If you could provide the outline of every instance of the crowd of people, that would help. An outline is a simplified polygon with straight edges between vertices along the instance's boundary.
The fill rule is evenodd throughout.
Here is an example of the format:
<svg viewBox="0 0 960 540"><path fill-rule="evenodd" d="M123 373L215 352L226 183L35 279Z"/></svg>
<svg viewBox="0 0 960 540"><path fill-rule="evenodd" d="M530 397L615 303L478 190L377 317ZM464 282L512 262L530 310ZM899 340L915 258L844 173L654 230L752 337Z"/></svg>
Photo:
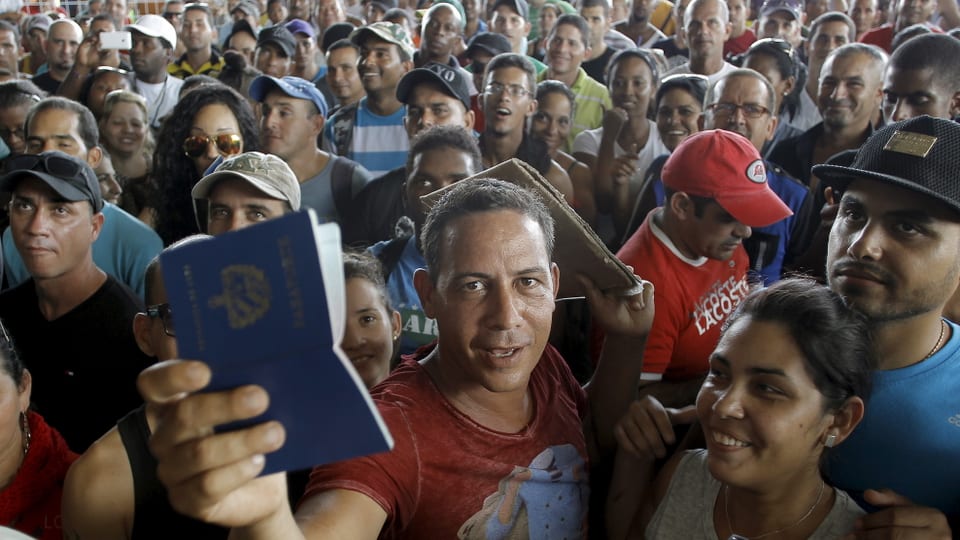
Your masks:
<svg viewBox="0 0 960 540"><path fill-rule="evenodd" d="M960 148L960 12L956 0L358 0L167 0L159 10L118 0L89 0L80 11L0 0L0 526L37 538L654 538L957 538L960 525L960 181L955 164ZM175 321L160 271L160 254L307 208L342 230L346 303L345 352L395 440L392 451L263 476L264 455L284 445L284 426L274 421L222 433L216 426L257 417L271 398L257 385L210 393L208 365L178 356ZM578 217L584 238L603 244L638 276L633 290L601 290L590 273L572 275L553 261L569 241L538 194L484 172L512 159L543 179ZM557 299L560 279L579 281L586 297ZM444 195L429 205L421 198L443 188Z"/></svg>

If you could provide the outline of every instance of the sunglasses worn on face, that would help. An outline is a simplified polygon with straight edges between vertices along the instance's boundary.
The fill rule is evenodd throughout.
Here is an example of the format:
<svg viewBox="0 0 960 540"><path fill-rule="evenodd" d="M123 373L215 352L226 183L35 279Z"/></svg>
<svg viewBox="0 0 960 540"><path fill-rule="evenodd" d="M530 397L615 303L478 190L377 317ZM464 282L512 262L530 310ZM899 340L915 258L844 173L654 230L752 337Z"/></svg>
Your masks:
<svg viewBox="0 0 960 540"><path fill-rule="evenodd" d="M204 135L187 136L183 144L183 150L188 157L195 158L202 156L206 151L210 143L214 144L221 155L228 156L234 155L240 153L242 141L241 137L237 134L233 133L217 134L212 137Z"/></svg>
<svg viewBox="0 0 960 540"><path fill-rule="evenodd" d="M168 302L149 306L146 309L146 315L152 319L160 318L164 332L168 337L175 337L175 330L171 307Z"/></svg>

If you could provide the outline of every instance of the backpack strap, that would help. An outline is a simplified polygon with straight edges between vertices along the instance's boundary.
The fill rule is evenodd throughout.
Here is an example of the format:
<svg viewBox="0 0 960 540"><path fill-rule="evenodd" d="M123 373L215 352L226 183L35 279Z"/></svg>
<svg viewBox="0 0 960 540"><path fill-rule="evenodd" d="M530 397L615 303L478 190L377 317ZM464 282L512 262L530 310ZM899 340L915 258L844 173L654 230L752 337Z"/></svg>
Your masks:
<svg viewBox="0 0 960 540"><path fill-rule="evenodd" d="M400 259L407 242L412 237L406 236L402 236L390 240L379 253L378 257L383 267L383 274L385 282L389 280L389 276L396 267Z"/></svg>
<svg viewBox="0 0 960 540"><path fill-rule="evenodd" d="M337 212L338 217L341 222L350 214L353 197L352 189L353 177L356 166L353 162L339 156L331 155L329 159L333 160L331 172L331 187L334 204Z"/></svg>
<svg viewBox="0 0 960 540"><path fill-rule="evenodd" d="M337 113L333 119L332 136L337 155L346 156L352 143L352 139L358 110L358 103L354 103L344 107Z"/></svg>

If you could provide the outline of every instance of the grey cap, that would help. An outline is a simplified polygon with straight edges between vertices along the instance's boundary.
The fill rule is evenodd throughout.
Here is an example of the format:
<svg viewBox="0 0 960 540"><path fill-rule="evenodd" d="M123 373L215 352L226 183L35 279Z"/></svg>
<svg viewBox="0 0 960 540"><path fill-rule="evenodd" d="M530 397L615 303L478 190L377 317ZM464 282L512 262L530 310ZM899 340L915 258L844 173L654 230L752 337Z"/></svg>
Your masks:
<svg viewBox="0 0 960 540"><path fill-rule="evenodd" d="M193 188L192 195L194 199L206 199L216 183L226 178L240 178L268 196L280 200L287 201L293 210L299 210L301 202L301 194L300 185L294 173L286 163L275 155L256 152L247 152L225 159L214 172L202 178Z"/></svg>

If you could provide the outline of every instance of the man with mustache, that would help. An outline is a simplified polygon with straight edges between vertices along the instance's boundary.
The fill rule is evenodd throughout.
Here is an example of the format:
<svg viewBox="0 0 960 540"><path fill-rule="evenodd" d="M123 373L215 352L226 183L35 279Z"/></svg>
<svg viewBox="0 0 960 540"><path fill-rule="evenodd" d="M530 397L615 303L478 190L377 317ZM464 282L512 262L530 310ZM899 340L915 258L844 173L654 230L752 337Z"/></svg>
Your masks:
<svg viewBox="0 0 960 540"><path fill-rule="evenodd" d="M403 123L405 108L396 95L397 86L402 76L413 68L414 48L410 36L398 25L387 22L378 22L354 30L350 35L350 40L360 48L359 70L366 96L353 106L345 106L331 116L323 131L323 149L350 159L366 167L375 178L405 163L409 143Z"/></svg>
<svg viewBox="0 0 960 540"><path fill-rule="evenodd" d="M748 292L747 272L748 257L741 243L752 234L752 227L765 227L789 217L793 213L770 188L759 152L750 141L738 134L720 129L694 134L676 148L663 167L662 178L666 198L664 204L649 213L641 226L616 255L626 264L644 270L644 277L656 286L656 315L644 355L640 393L654 396L668 407L681 407L692 404L708 369L708 359L716 344L724 321Z"/></svg>
<svg viewBox="0 0 960 540"><path fill-rule="evenodd" d="M817 208L824 202L823 191L816 176L811 174L811 166L827 162L828 158L842 151L859 148L873 131L872 120L878 111L883 97L882 88L882 79L887 57L879 48L859 43L852 43L837 48L828 55L821 70L817 101L824 120L800 135L783 140L773 146L768 155L769 160L781 166L791 175L808 185L819 202Z"/></svg>
<svg viewBox="0 0 960 540"><path fill-rule="evenodd" d="M878 360L868 410L854 432L825 462L830 482L877 510L861 519L855 531L857 538L951 538L948 520L956 527L960 504L957 494L960 476L955 457L960 454L960 328L940 315L960 281L960 184L955 158L960 147L960 126L948 120L922 116L884 127L867 140L850 166L818 165L812 171L832 189L839 202L839 212L830 232L826 269L829 286L870 322Z"/></svg>

